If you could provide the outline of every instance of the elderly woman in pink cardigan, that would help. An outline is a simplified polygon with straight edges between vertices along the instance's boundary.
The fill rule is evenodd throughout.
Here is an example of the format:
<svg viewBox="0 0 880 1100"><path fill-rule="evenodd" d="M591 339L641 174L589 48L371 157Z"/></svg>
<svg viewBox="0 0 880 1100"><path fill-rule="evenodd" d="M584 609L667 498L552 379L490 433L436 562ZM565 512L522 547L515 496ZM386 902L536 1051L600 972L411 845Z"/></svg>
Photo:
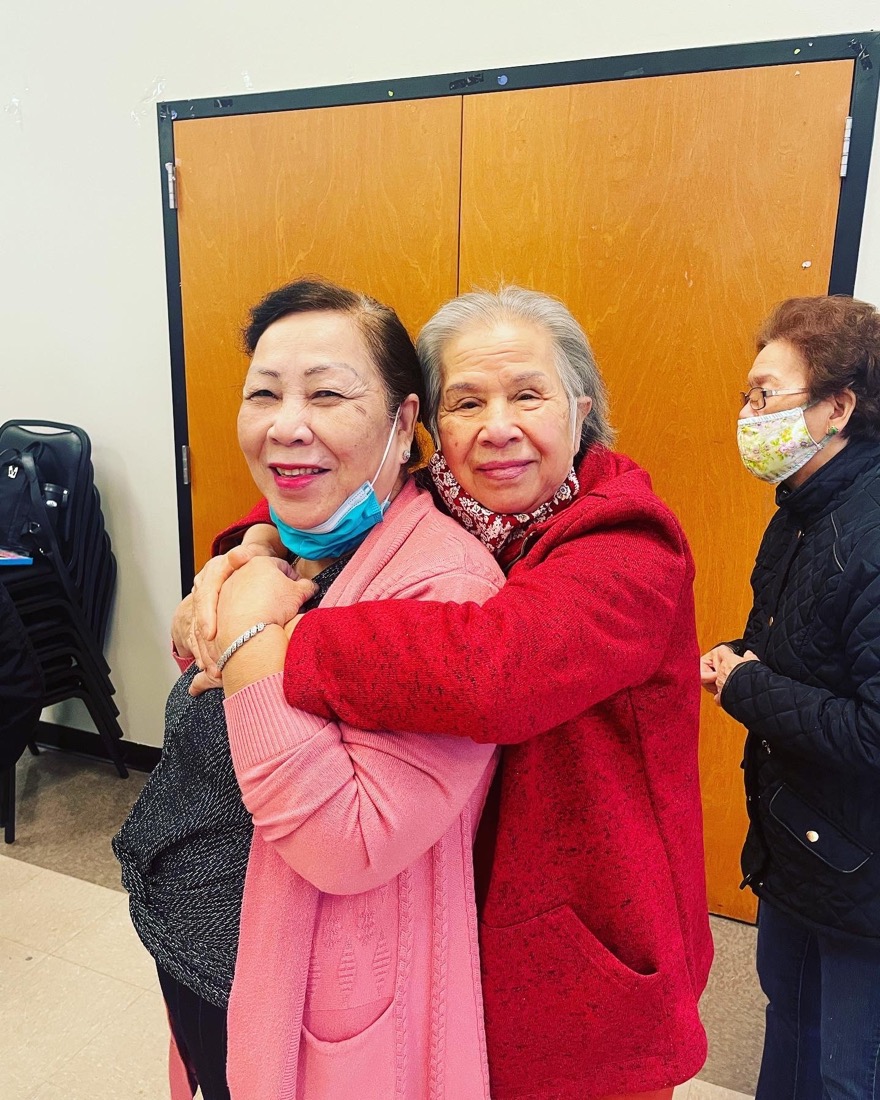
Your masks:
<svg viewBox="0 0 880 1100"><path fill-rule="evenodd" d="M254 821L241 908L237 961L225 1023L229 1028L224 1081L221 1036L203 1047L205 1023L223 1002L216 964L238 907L211 902L205 885L224 852L223 818L212 820L207 798L204 827L166 847L165 856L137 859L156 820L186 815L201 785L215 784L222 769L212 766L178 784L177 801L162 809L162 786L173 784L174 764L199 751L197 728L186 745L167 744L143 802L115 840L139 933L157 957L172 1026L172 1094L250 1100L489 1100L472 870L473 837L495 764L495 749L458 738L368 732L292 709L282 694L288 623L300 609L289 605L289 576L312 579L323 607L394 598L482 602L500 589L504 578L486 549L436 508L408 475L423 383L413 347L394 312L363 296L320 282L300 281L272 293L254 309L244 338L252 356L239 417L239 442L258 488L267 498L289 561L257 556L224 585L217 620L228 742L244 805ZM154 891L137 885L162 868L161 858L171 859L173 895L193 898L179 918L149 910ZM186 635L187 607L175 616L175 647L185 669L197 647ZM174 951L176 920L189 922Z"/></svg>

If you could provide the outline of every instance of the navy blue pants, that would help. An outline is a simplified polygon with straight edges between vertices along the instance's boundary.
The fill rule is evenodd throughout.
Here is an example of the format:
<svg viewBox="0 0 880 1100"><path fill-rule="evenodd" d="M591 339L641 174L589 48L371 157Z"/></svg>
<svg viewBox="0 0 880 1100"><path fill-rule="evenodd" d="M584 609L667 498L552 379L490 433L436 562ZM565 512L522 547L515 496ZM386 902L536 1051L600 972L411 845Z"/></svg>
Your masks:
<svg viewBox="0 0 880 1100"><path fill-rule="evenodd" d="M761 901L758 924L757 969L763 991L767 997L765 1044L755 1100L880 1100L880 943L816 932L767 903Z"/></svg>
<svg viewBox="0 0 880 1100"><path fill-rule="evenodd" d="M226 1079L227 1034L225 1009L211 1004L167 973L157 963L157 969L160 985L167 1007L176 1045L189 1074L193 1090L199 1086L203 1100L231 1100Z"/></svg>

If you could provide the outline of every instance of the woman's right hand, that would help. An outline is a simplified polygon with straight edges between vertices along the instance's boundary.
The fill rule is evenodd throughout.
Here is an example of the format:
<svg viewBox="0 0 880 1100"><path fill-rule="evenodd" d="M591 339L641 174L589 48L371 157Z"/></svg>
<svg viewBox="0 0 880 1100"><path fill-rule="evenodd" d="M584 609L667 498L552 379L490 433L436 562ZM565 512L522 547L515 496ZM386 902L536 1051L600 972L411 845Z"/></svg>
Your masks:
<svg viewBox="0 0 880 1100"><path fill-rule="evenodd" d="M172 640L175 655L184 659L196 656L197 646L194 634L193 605L193 596L192 592L181 601L173 616L171 627Z"/></svg>
<svg viewBox="0 0 880 1100"><path fill-rule="evenodd" d="M702 686L714 697L716 703L720 706L721 698L721 692L730 674L736 666L742 663L759 660L756 654L749 650L742 656L738 655L729 645L719 645L701 657L700 667L701 681Z"/></svg>
<svg viewBox="0 0 880 1100"><path fill-rule="evenodd" d="M719 691L719 686L717 682L719 665L723 651L733 652L728 645L719 645L701 656L700 663L700 677L702 687L709 692L712 696L717 698Z"/></svg>

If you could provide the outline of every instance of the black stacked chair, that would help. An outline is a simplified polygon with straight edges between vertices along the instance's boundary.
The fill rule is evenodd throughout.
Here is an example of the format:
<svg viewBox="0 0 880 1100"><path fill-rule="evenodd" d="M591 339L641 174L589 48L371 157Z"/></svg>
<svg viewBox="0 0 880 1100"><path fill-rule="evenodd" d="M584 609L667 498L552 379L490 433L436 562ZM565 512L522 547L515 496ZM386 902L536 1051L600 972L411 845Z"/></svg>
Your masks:
<svg viewBox="0 0 880 1100"><path fill-rule="evenodd" d="M113 701L114 690L103 651L115 584L116 564L104 525L99 496L93 480L90 440L85 432L73 425L25 420L0 425L0 548L22 552L33 558L33 564L0 566L0 583L11 598L39 662L44 684L43 707L74 697L82 699L121 778L128 777L120 747L122 732L117 721L119 712Z"/></svg>
<svg viewBox="0 0 880 1100"><path fill-rule="evenodd" d="M28 743L36 751L33 741L45 693L45 687L38 657L13 602L2 585L0 585L0 827L4 827L6 844L15 840L15 765Z"/></svg>

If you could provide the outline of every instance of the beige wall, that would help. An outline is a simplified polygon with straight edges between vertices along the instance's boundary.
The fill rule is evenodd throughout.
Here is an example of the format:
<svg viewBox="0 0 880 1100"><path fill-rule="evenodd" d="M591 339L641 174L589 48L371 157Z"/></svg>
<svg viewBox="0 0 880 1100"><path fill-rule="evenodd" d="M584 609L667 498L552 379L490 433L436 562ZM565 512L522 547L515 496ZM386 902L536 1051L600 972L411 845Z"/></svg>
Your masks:
<svg viewBox="0 0 880 1100"><path fill-rule="evenodd" d="M97 479L121 572L108 652L127 738L144 744L161 744L164 699L175 672L167 653L167 623L179 596L176 502L161 212L154 100L232 94L608 55L867 30L878 17L877 0L682 0L676 5L630 0L609 5L585 0L447 0L433 7L414 0L327 0L313 4L260 0L177 0L138 5L100 0L4 3L0 11L0 322L3 336L0 418L40 417L78 423L92 435ZM856 293L880 301L880 168L874 168ZM84 709L74 702L55 709L56 720L90 729Z"/></svg>

